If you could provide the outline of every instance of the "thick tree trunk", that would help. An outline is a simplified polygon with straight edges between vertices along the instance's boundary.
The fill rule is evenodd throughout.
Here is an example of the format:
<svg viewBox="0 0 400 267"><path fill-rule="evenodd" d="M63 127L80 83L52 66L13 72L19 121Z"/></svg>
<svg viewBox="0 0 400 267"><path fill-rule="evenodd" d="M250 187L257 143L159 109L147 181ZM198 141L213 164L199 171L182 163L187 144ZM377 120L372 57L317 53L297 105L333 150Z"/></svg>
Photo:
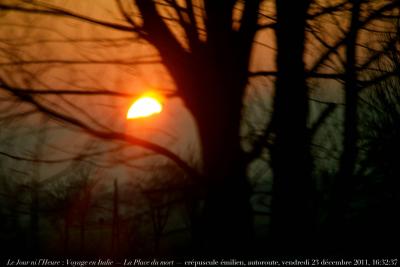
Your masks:
<svg viewBox="0 0 400 267"><path fill-rule="evenodd" d="M239 77L229 79L227 73L221 73L215 78L213 71L204 68L198 78L209 77L205 83L199 81L200 87L195 89L203 92L208 91L210 95L204 102L197 101L191 108L197 123L202 146L203 174L206 181L206 196L204 210L201 221L202 227L201 231L202 241L207 253L214 254L224 254L236 255L246 253L246 249L250 248L253 227L251 206L249 201L250 193L250 186L248 182L246 173L247 169L243 151L241 147L240 128L242 101L242 95L233 92L243 91L246 81L245 75L236 73L229 77Z"/></svg>
<svg viewBox="0 0 400 267"><path fill-rule="evenodd" d="M300 251L305 248L305 240L312 238L314 227L314 205L313 201L314 189L311 173L311 160L309 148L309 137L307 128L308 106L308 99L303 58L304 50L306 17L309 1L305 0L289 1L276 1L277 11L277 22L276 33L278 53L276 60L278 72L276 84L273 119L276 134L274 147L271 152L273 172L274 176L271 225L273 240L273 246L277 252L287 253Z"/></svg>
<svg viewBox="0 0 400 267"><path fill-rule="evenodd" d="M246 167L240 141L240 130L241 112L243 97L247 83L247 76L250 53L254 36L257 30L259 0L245 1L240 28L236 30L232 29L232 14L235 7L235 1L218 1L210 0L204 1L205 25L208 40L204 42L197 38L197 26L193 17L190 24L184 27L190 46L190 52L184 51L156 11L154 2L145 0L136 1L144 21L144 29L150 34L146 37L159 51L165 65L176 83L180 95L197 123L201 143L203 164L203 175L206 181L207 196L205 200L204 215L201 222L197 224L201 230L198 236L209 253L222 253L233 254L249 247L252 229L252 214L249 202L250 189L246 177Z"/></svg>
<svg viewBox="0 0 400 267"><path fill-rule="evenodd" d="M247 180L245 163L240 145L238 133L234 134L218 126L210 128L210 121L208 125L204 125L200 131L203 142L204 174L207 181L207 188L208 190L205 204L204 217L205 234L207 247L213 252L220 252L224 250L229 253L240 253L243 249L248 248L252 229L252 215L249 201L250 193L250 187ZM219 132L214 135L209 130ZM223 125L223 121L221 121L219 126ZM229 121L228 117L225 121Z"/></svg>

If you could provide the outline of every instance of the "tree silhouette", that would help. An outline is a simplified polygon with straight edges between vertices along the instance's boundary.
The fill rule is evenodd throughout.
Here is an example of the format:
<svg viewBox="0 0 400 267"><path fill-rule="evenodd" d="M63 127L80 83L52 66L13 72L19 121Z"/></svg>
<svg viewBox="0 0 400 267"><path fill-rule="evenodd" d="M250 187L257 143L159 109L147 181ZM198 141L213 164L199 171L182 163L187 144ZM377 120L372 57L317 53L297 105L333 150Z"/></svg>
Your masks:
<svg viewBox="0 0 400 267"><path fill-rule="evenodd" d="M301 233L309 236L312 224L310 211L311 203L306 199L312 195L312 189L310 178L310 161L306 121L308 116L308 110L307 87L305 79L305 69L303 60L305 40L305 31L307 11L310 3L306 1L297 1L293 8L287 8L287 3L277 1L277 23L276 27L277 49L277 66L278 72L276 82L276 92L275 96L273 121L276 131L276 138L272 153L272 158L274 170L274 187L273 210L275 214L273 223L276 228L277 240L282 240L283 236L294 237ZM286 224L295 219L300 217L304 215L304 221L297 224L299 228L295 229ZM288 112L289 107L296 109L296 117ZM295 24L292 18L296 18Z"/></svg>
<svg viewBox="0 0 400 267"><path fill-rule="evenodd" d="M386 55L398 40L398 25L393 23L398 17L400 1L378 2L357 0L333 1L255 1L175 0L153 1L148 0L124 1L117 0L114 7L118 12L118 19L98 18L42 1L18 1L0 4L0 11L55 17L61 19L69 18L129 34L133 41L144 41L152 46L158 53L156 60L139 58L133 60L57 59L30 60L4 49L5 57L9 60L0 64L5 67L32 64L44 65L99 64L131 65L136 66L162 62L177 90L166 94L180 97L195 121L201 145L201 167L200 171L176 154L164 147L147 140L115 131L96 121L84 110L71 103L74 112L65 111L50 101L52 96L111 97L130 97L127 93L102 89L98 90L50 88L32 88L6 75L9 71L0 74L0 85L7 96L29 104L55 119L76 127L98 138L112 140L126 141L163 155L173 161L193 178L192 222L195 250L212 254L227 253L251 253L254 235L253 211L250 202L252 188L247 178L249 163L260 155L267 147L271 158L270 165L273 170L273 185L271 218L272 244L278 252L288 248L291 252L307 249L302 242L306 238L315 238L318 220L313 158L310 151L317 133L337 107L337 103L321 101L326 107L310 121L310 89L315 81L333 81L344 84L345 101L341 158L337 174L330 188L329 225L340 233L342 227L338 227L351 194L350 182L357 166L358 156L358 101L361 90L395 75L397 70L386 72L374 69L377 60ZM273 108L271 118L249 152L243 149L241 132L245 96L248 89L249 78L270 77L274 83ZM275 68L250 71L253 58L257 56L255 46L258 36L266 32L274 47L267 52L270 61L275 62ZM367 32L393 32L388 41L380 45L361 42ZM356 51L362 48L371 52L362 63ZM361 79L365 73L377 73L373 79ZM375 29L373 23L377 21L383 24ZM30 73L32 79L37 75Z"/></svg>

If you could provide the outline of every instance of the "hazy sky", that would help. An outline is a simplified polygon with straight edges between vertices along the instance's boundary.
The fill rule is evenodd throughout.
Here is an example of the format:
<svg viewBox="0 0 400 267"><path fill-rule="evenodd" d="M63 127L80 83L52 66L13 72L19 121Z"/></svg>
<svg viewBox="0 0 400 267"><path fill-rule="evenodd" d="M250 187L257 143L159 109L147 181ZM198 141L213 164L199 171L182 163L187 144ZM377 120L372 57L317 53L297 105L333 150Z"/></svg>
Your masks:
<svg viewBox="0 0 400 267"><path fill-rule="evenodd" d="M173 93L175 89L174 83L161 63L156 50L144 41L139 40L134 33L112 30L77 20L59 17L30 15L13 12L7 12L0 17L1 28L0 33L0 62L4 63L12 61L35 61L51 60L50 64L36 64L2 65L3 70L0 74L2 78L22 87L69 89L107 89L120 92L139 93L149 90L160 90L164 92ZM69 96L62 99L50 96L45 99L50 106L67 114L76 115L82 108L87 114L85 121L93 125L99 123L114 130L142 136L165 146L186 158L192 157L197 146L195 125L180 99L176 98L167 99L163 113L149 121L146 131L137 130L136 121L125 121L125 114L134 98L108 97L73 97ZM252 78L249 82L249 90L246 100L246 115L252 118L254 125L265 125L265 118L270 110L273 91L273 80L265 78ZM97 19L102 19L112 22L124 23L114 1L103 0L89 1L60 1L48 1L54 5ZM272 30L264 30L257 33L250 67L251 71L263 70L270 71L275 69L274 35ZM348 13L338 16L326 17L312 25L326 42L333 43L341 34L341 29L348 27ZM76 137L79 133L63 129L63 125L53 122L48 125L59 128L50 132L46 143L68 149L81 149L85 139ZM311 96L319 100L341 102L341 84L336 81L310 81ZM308 67L317 59L322 47L308 34L305 60ZM17 146L16 151L33 150L35 135L27 137L28 134L14 136L23 147ZM344 50L339 50L338 55L332 57L321 71L341 71L339 59ZM272 1L267 1L261 10L269 16L274 16ZM184 44L184 40L180 34L181 29L169 21L169 27L179 36L179 40ZM21 121L21 125L37 124L37 120L30 117ZM57 60L80 61L80 64L58 64ZM52 157L61 156L62 152L49 148ZM374 43L374 39L370 36L360 38L364 42ZM200 10L196 10L198 21L201 28ZM19 106L11 110L18 113L23 107ZM127 7L133 13L137 12L134 7ZM109 64L117 60L125 64ZM65 147L73 139L74 145ZM164 8L163 13L168 14L169 10ZM88 61L98 63L92 64L83 63ZM320 1L322 5L330 1ZM14 4L19 1L6 1ZM359 55L365 53L359 50Z"/></svg>

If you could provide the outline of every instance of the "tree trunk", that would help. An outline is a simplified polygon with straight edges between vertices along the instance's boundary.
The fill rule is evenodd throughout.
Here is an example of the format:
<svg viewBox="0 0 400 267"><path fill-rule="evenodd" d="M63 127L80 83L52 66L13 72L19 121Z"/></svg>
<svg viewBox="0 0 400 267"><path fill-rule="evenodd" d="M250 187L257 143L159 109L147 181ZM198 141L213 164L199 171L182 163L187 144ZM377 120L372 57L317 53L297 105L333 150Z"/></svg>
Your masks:
<svg viewBox="0 0 400 267"><path fill-rule="evenodd" d="M33 255L37 254L39 250L39 197L38 193L39 195L38 189L39 191L39 185L37 181L36 182L37 177L32 177L31 180L31 186L30 190L31 190L30 218L30 241L29 239L30 245L30 252Z"/></svg>
<svg viewBox="0 0 400 267"><path fill-rule="evenodd" d="M113 205L112 226L112 236L111 247L112 255L114 256L118 255L119 248L120 234L120 230L119 209L119 198L118 181L116 178L113 185L114 186L113 199Z"/></svg>
<svg viewBox="0 0 400 267"><path fill-rule="evenodd" d="M358 123L357 114L357 104L358 96L356 62L356 43L357 39L360 8L360 0L353 0L352 15L350 29L348 35L348 40L346 46L346 55L345 78L345 99L346 105L345 110L344 127L343 150L341 161L340 175L338 180L345 182L344 180L350 179L353 175L357 156L357 140L358 136L357 127Z"/></svg>
<svg viewBox="0 0 400 267"><path fill-rule="evenodd" d="M212 119L210 118L204 122L198 122L199 129L202 142L204 175L207 183L207 193L203 220L204 218L205 241L207 247L211 253L218 253L225 252L231 254L243 253L246 248L249 248L252 231L252 214L249 200L250 194L250 187L247 180L245 160L240 144L239 129L240 118L236 116L232 115L228 117L214 115ZM222 112L219 108L216 112Z"/></svg>
<svg viewBox="0 0 400 267"><path fill-rule="evenodd" d="M306 17L309 1L303 0L289 1L289 0L276 1L277 13L277 21L276 34L278 51L276 61L278 71L277 75L273 119L275 134L275 143L271 152L273 172L274 176L271 227L273 239L273 247L278 252L292 253L305 249L305 240L312 238L314 227L314 205L313 201L314 187L311 175L311 160L309 148L309 138L307 126L308 106L307 86L305 80L305 67L303 61Z"/></svg>
<svg viewBox="0 0 400 267"><path fill-rule="evenodd" d="M340 161L340 167L339 172L333 184L328 221L328 231L331 236L331 240L341 241L343 237L349 236L346 233L344 218L347 209L352 188L354 188L353 181L354 170L357 158L358 121L357 114L358 89L357 82L356 57L356 51L360 10L361 0L352 0L351 20L347 38L346 47L345 81L345 102L346 102L344 118L343 149L342 155Z"/></svg>
<svg viewBox="0 0 400 267"><path fill-rule="evenodd" d="M64 225L63 230L63 253L64 255L68 255L69 250L70 234L70 212L68 208L65 212L63 220Z"/></svg>
<svg viewBox="0 0 400 267"><path fill-rule="evenodd" d="M164 63L175 82L179 93L197 123L201 144L203 164L203 175L205 179L207 195L205 200L204 211L201 221L198 225L200 229L197 235L209 253L220 254L225 252L231 255L248 249L252 231L252 213L249 201L250 189L247 179L244 157L240 142L240 132L241 112L243 97L247 83L248 66L253 39L257 29L259 5L260 0L245 1L240 28L236 30L232 29L232 14L235 7L235 1L220 1L208 0L204 1L205 25L208 40L204 42L197 37L196 21L192 18L190 25L184 26L190 47L190 52L184 50L173 35L157 12L153 1L137 0L137 5L143 17L144 28L148 33L147 38L159 51Z"/></svg>
<svg viewBox="0 0 400 267"><path fill-rule="evenodd" d="M231 255L244 252L249 248L253 227L251 206L249 201L250 193L250 186L247 180L246 172L247 168L243 151L241 147L240 128L242 101L242 95L234 92L243 92L247 81L245 72L240 73L231 66L217 66L220 62L214 65L207 63L199 64L202 68L195 72L196 76L192 78L197 86L194 90L202 92L203 97L192 103L188 101L188 106L193 114L198 127L202 152L203 174L206 184L206 196L204 210L201 220L200 234L205 252L212 254L226 253Z"/></svg>

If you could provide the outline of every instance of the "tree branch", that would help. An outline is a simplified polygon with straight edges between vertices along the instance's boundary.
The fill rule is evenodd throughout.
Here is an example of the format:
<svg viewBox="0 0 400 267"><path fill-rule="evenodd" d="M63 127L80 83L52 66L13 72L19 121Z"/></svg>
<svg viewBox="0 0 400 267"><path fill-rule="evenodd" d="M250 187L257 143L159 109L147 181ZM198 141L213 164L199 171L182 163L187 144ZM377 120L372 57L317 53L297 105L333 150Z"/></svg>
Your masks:
<svg viewBox="0 0 400 267"><path fill-rule="evenodd" d="M383 12L388 11L394 8L398 7L399 3L400 5L400 0L394 0L381 7L363 20L360 20L358 24L358 28L360 29L375 19L379 18L379 17ZM346 43L349 37L347 34L346 36L337 41L334 45L319 57L315 64L311 67L310 72L312 73L317 71L325 60L334 52L340 47Z"/></svg>
<svg viewBox="0 0 400 267"><path fill-rule="evenodd" d="M9 89L9 92L22 101L30 104L37 108L37 110L43 113L48 115L53 118L67 123L80 129L89 134L101 139L110 140L118 140L125 141L134 145L140 146L155 152L164 156L168 158L174 162L181 168L189 175L193 178L198 180L200 176L196 170L190 166L182 159L174 153L167 149L161 146L151 142L129 135L121 133L115 132L106 132L100 131L90 127L86 124L78 119L60 113L43 105L39 102L35 100L35 98L29 95L15 92Z"/></svg>
<svg viewBox="0 0 400 267"><path fill-rule="evenodd" d="M126 65L130 66L132 65L155 64L159 64L163 63L159 60L138 60L134 61L120 60L69 60L53 59L50 59L46 60L23 60L7 62L0 62L0 66L7 66L24 65L28 65L51 64L105 64Z"/></svg>
<svg viewBox="0 0 400 267"><path fill-rule="evenodd" d="M27 13L47 15L54 16L61 16L78 19L87 22L102 26L109 28L123 31L134 32L138 32L138 29L120 24L109 22L104 21L92 18L63 9L43 3L39 4L33 1L29 3L39 7L46 8L44 9L38 9L25 7L0 4L0 10L4 10L11 11Z"/></svg>

